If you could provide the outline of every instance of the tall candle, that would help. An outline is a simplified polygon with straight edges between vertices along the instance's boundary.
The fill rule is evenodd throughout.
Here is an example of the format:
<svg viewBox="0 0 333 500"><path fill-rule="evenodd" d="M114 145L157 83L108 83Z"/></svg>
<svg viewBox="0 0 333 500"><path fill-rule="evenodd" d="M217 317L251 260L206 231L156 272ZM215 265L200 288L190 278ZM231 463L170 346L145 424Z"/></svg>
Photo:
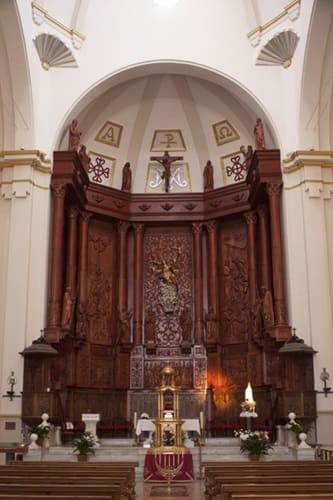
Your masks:
<svg viewBox="0 0 333 500"><path fill-rule="evenodd" d="M200 429L204 429L204 415L203 411L200 411Z"/></svg>
<svg viewBox="0 0 333 500"><path fill-rule="evenodd" d="M245 392L245 401L252 403L254 402L253 398L253 394L252 389L250 382L249 381L246 389Z"/></svg>
<svg viewBox="0 0 333 500"><path fill-rule="evenodd" d="M137 412L134 412L133 423L134 430L136 429L137 423Z"/></svg>

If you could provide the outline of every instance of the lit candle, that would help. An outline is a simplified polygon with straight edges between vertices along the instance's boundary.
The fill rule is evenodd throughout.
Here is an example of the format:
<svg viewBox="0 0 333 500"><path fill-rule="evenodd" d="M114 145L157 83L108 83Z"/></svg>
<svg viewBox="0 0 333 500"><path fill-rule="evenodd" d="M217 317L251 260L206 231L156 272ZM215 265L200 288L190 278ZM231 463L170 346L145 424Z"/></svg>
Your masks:
<svg viewBox="0 0 333 500"><path fill-rule="evenodd" d="M204 429L204 415L203 411L200 411L200 429Z"/></svg>
<svg viewBox="0 0 333 500"><path fill-rule="evenodd" d="M245 401L247 401L251 403L254 403L253 396L252 388L250 383L249 381L246 389L245 392Z"/></svg>

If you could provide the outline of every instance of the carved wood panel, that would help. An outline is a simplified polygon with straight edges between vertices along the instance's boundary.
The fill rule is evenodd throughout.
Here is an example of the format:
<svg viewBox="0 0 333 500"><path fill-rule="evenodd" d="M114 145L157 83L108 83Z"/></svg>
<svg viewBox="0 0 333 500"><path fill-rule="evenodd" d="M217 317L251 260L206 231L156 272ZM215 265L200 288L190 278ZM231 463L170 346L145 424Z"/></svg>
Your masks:
<svg viewBox="0 0 333 500"><path fill-rule="evenodd" d="M220 287L221 293L222 329L222 343L226 344L243 342L247 342L248 334L248 310L249 312L248 281L247 232L247 228L245 222L238 221L223 223L220 230L220 261L222 270Z"/></svg>
<svg viewBox="0 0 333 500"><path fill-rule="evenodd" d="M115 231L112 224L108 224L92 220L89 227L88 256L88 293L87 308L89 340L94 343L108 344L115 340L115 331L111 326L115 319L116 306L115 301L117 296L116 289L116 240ZM114 337L112 339L112 333L114 333Z"/></svg>
<svg viewBox="0 0 333 500"><path fill-rule="evenodd" d="M185 310L193 311L193 267L192 244L192 235L189 229L169 228L169 230L153 229L146 232L144 240L144 305L145 317L152 311L154 318L155 343L160 346L166 346L179 345L182 337L181 318Z"/></svg>

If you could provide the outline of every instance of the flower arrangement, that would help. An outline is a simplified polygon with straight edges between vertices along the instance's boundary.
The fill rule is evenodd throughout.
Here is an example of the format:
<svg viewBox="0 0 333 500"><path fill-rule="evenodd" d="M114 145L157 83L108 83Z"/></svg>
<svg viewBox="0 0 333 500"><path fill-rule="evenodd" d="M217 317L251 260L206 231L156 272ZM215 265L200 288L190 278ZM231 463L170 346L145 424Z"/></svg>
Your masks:
<svg viewBox="0 0 333 500"><path fill-rule="evenodd" d="M296 422L296 414L292 412L291 411L288 415L289 421L286 425L287 430L294 433L296 435L297 439L301 433L303 433L308 434L311 429L311 425L309 424L302 424L298 422Z"/></svg>
<svg viewBox="0 0 333 500"><path fill-rule="evenodd" d="M81 437L73 441L73 453L78 452L79 455L86 455L90 453L94 454L95 452L94 448L96 445L96 441L94 436L91 432L87 431L85 431Z"/></svg>
<svg viewBox="0 0 333 500"><path fill-rule="evenodd" d="M42 426L41 424L37 425L37 426L29 428L29 434L32 435L32 434L36 434L38 438L38 441L41 442L46 438L49 436L50 426L48 425Z"/></svg>
<svg viewBox="0 0 333 500"><path fill-rule="evenodd" d="M268 454L268 450L272 448L270 441L268 431L250 431L241 429L238 431L234 431L235 436L240 438L241 442L240 449L242 453L247 452L251 455L255 455Z"/></svg>

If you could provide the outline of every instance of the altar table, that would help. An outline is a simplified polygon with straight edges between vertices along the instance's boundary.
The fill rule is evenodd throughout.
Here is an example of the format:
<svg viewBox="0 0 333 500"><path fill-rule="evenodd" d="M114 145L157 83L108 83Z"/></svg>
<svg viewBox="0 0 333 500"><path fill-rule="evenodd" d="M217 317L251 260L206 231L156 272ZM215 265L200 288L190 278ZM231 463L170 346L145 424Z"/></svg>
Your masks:
<svg viewBox="0 0 333 500"><path fill-rule="evenodd" d="M152 432L155 430L155 426L153 422L154 419L139 419L137 423L136 430L136 435L138 436L143 432ZM184 422L182 426L182 430L186 432L196 432L200 435L200 428L199 419L184 419Z"/></svg>
<svg viewBox="0 0 333 500"><path fill-rule="evenodd" d="M194 479L193 464L193 459L190 453L181 454L171 453L155 454L151 453L147 453L145 458L144 469L144 481L191 481Z"/></svg>

